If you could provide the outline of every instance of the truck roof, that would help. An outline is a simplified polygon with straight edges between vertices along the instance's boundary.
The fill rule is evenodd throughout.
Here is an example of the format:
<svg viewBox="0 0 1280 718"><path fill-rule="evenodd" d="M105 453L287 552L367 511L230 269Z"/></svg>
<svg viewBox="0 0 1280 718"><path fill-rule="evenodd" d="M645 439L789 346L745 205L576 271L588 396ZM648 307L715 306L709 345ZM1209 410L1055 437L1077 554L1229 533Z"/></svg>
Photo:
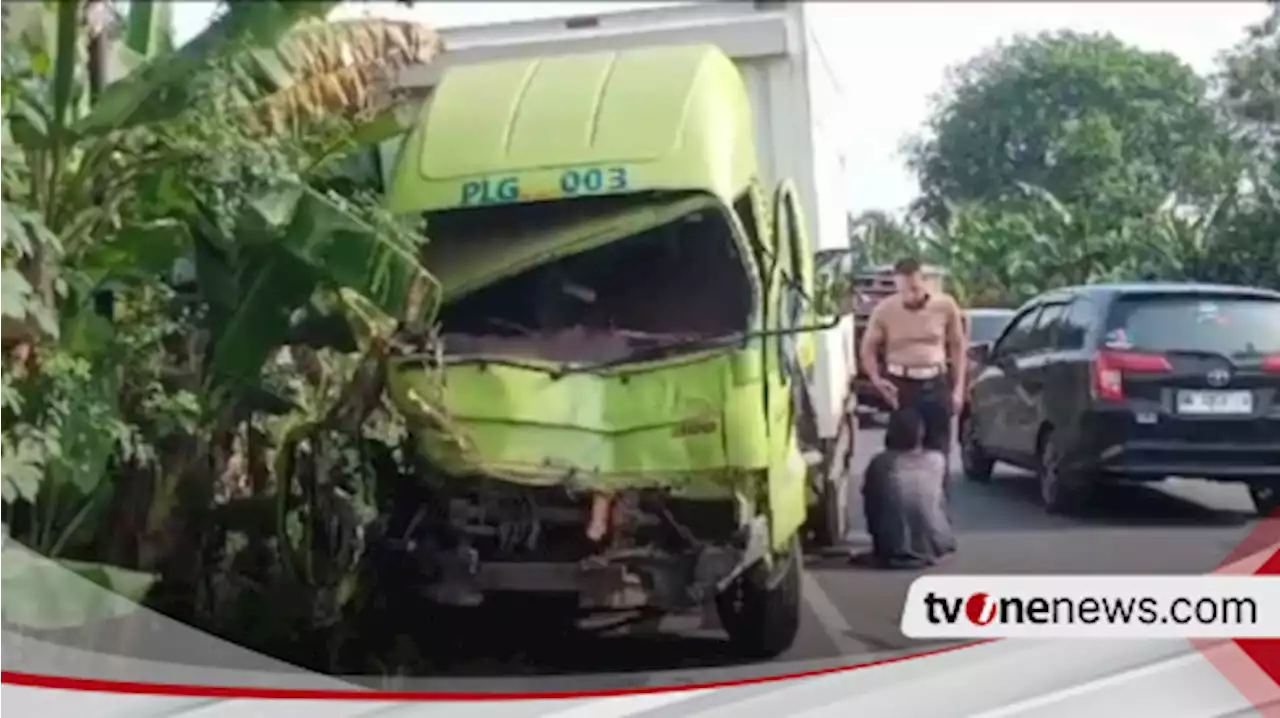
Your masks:
<svg viewBox="0 0 1280 718"><path fill-rule="evenodd" d="M738 69L722 51L712 45L685 45L518 59L450 67L402 148L389 195L394 212L418 212L488 204L560 199L580 195L618 194L658 190L706 190L731 202L758 172L749 99Z"/></svg>
<svg viewBox="0 0 1280 718"><path fill-rule="evenodd" d="M639 9L529 20L484 23L440 28L446 50L429 64L406 67L398 79L399 89L418 94L438 84L442 71L453 66L505 59L618 50L666 45L714 44L735 60L757 60L775 57L796 50L787 22L790 8L764 3L693 2L668 4Z"/></svg>

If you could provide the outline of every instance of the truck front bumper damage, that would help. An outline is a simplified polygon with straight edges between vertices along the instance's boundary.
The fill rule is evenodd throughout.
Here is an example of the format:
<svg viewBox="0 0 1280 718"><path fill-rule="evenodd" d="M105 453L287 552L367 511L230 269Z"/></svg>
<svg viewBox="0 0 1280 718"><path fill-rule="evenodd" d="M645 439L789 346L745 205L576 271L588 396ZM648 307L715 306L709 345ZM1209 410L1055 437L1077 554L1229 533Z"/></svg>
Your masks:
<svg viewBox="0 0 1280 718"><path fill-rule="evenodd" d="M724 590L751 566L767 558L769 542L767 521L761 516L744 528L727 544L703 543L678 552L650 546L606 550L575 561L486 559L476 546L464 541L445 549L431 542L410 541L402 547L411 554L426 580L422 585L423 597L437 604L462 607L481 606L487 594L502 593L576 595L581 612L600 612L650 609L664 612L683 611L700 607Z"/></svg>

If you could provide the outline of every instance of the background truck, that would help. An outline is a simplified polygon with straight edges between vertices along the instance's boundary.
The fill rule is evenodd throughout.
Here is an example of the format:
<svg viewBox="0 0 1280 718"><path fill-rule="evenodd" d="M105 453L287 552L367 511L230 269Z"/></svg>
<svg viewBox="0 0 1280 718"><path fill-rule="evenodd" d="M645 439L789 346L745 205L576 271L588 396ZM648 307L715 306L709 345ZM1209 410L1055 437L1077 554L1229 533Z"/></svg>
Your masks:
<svg viewBox="0 0 1280 718"><path fill-rule="evenodd" d="M845 261L823 262L825 256L840 258L848 254L847 165L841 135L847 126L842 91L822 52L822 15L839 8L820 4L715 2L586 16L456 27L442 30L445 54L430 66L409 68L401 77L400 87L430 103L432 90L449 67L508 59L703 43L715 44L734 61L746 84L756 125L758 160L765 178L793 180L803 211L803 221L815 251L819 270L841 271L849 267ZM814 361L799 404L807 407L800 431L806 460L813 469L809 537L822 545L838 543L844 536L847 499L843 477L852 459L856 435L855 402L851 379L857 372L853 317L845 316L835 327L802 338L802 351L812 352ZM391 168L398 147L391 143L385 148L383 167Z"/></svg>

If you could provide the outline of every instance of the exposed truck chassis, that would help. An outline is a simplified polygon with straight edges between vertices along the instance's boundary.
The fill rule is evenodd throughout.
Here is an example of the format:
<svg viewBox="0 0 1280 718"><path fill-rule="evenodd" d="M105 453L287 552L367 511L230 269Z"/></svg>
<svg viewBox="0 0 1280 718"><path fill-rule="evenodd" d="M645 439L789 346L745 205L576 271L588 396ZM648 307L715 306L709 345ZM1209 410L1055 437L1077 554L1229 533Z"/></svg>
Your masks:
<svg viewBox="0 0 1280 718"><path fill-rule="evenodd" d="M485 478L449 479L434 482L414 504L417 508L393 519L385 545L405 558L423 598L438 604L461 607L481 606L492 594L539 594L560 599L581 614L635 610L679 612L698 608L728 590L741 575L768 555L767 523L762 516L744 527L738 525L732 501L713 502L676 499L659 490L621 492L613 497L609 537L598 543L585 536L593 496L586 493L574 494L564 487L529 487Z"/></svg>

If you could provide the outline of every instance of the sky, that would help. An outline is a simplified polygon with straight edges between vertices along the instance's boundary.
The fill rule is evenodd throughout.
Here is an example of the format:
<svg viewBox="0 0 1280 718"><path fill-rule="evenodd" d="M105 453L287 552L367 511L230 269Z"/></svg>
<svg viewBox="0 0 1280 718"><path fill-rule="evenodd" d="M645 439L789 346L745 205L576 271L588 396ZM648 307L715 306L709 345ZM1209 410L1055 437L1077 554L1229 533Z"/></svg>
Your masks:
<svg viewBox="0 0 1280 718"><path fill-rule="evenodd" d="M1213 72L1217 56L1243 38L1244 27L1266 16L1265 0L1220 0L1216 2L1095 2L842 2L838 11L828 10L831 27L823 27L824 52L846 95L848 126L844 142L852 176L849 192L850 211L857 213L867 209L897 210L907 205L919 190L915 178L906 168L900 150L901 142L923 126L930 108L930 98L944 86L946 70L1010 35L1060 29L1109 32L1145 50L1173 52L1202 74ZM425 22L442 28L488 23L589 14L685 3L596 2L471 2L419 2L411 9L393 2L348 2L338 8L334 17L372 16ZM202 30L214 14L216 2L174 3L176 40L182 43Z"/></svg>

